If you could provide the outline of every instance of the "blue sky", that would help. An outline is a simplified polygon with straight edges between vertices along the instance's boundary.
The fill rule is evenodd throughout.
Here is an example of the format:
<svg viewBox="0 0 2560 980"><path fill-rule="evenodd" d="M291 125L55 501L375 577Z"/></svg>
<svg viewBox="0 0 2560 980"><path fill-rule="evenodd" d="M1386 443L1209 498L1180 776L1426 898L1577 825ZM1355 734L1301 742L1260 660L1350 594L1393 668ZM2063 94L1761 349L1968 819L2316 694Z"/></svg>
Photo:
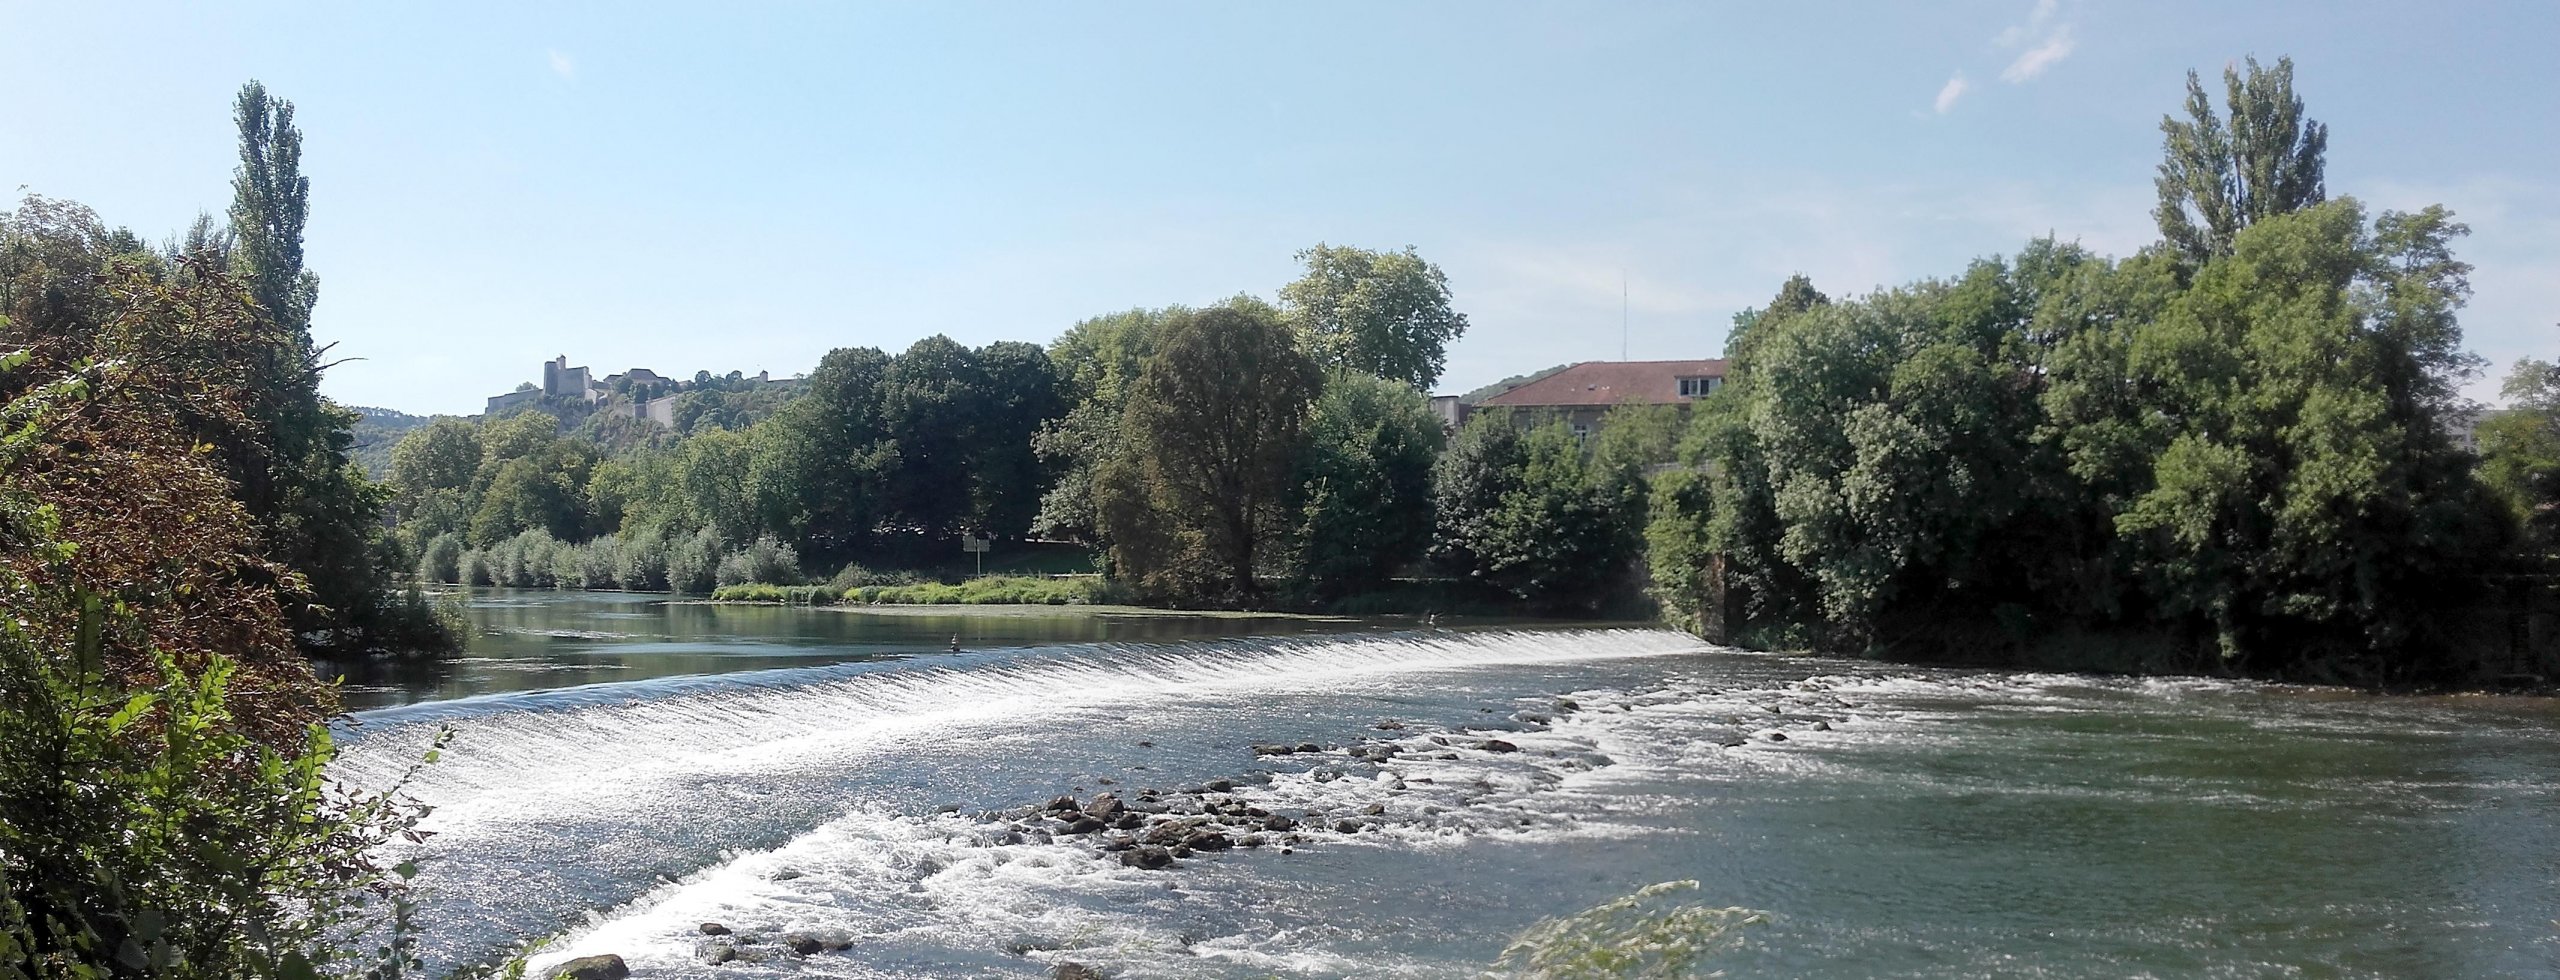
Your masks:
<svg viewBox="0 0 2560 980"><path fill-rule="evenodd" d="M2446 203L2475 229L2460 253L2478 266L2466 325L2473 348L2497 362L2560 352L2560 149L2560 5L2113 3L2023 0L1940 4L722 4L694 8L553 4L138 5L0 2L0 77L13 109L0 133L0 184L81 201L155 239L226 203L234 150L227 103L251 76L298 104L314 198L308 255L323 284L314 331L348 357L324 388L342 401L420 412L470 413L560 352L599 370L802 372L834 346L902 347L937 331L969 343L1048 339L1089 314L1275 291L1304 245L1414 246L1445 269L1474 329L1451 350L1446 391L1565 361L1619 356L1623 276L1628 350L1639 359L1714 355L1730 318L1799 270L1836 295L1958 270L2048 231L2117 254L2148 242L2159 116L2178 107L2185 71L2290 53L2312 115L2332 126L2328 186L2382 208Z"/></svg>

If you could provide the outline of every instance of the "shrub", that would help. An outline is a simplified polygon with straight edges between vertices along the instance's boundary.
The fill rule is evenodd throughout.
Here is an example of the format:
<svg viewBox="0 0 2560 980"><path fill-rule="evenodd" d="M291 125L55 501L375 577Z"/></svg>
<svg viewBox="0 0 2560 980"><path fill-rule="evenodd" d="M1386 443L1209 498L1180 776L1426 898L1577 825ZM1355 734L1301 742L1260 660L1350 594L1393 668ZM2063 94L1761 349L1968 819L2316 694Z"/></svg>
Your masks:
<svg viewBox="0 0 2560 980"><path fill-rule="evenodd" d="M747 583L721 586L712 595L713 600L719 602L772 603L795 605L832 605L843 599L843 593L824 585L789 586L766 583Z"/></svg>
<svg viewBox="0 0 2560 980"><path fill-rule="evenodd" d="M886 571L869 569L857 564L848 564L834 575L827 584L837 592L846 592L862 586L894 586L918 584L921 580L914 572L902 570Z"/></svg>
<svg viewBox="0 0 2560 980"><path fill-rule="evenodd" d="M846 601L870 604L912 605L993 605L997 604L1070 605L1096 604L1107 601L1106 585L1098 578L1059 579L1005 576L991 576L967 581L957 585L937 583L897 586L862 586L845 592Z"/></svg>
<svg viewBox="0 0 2560 980"><path fill-rule="evenodd" d="M763 536L723 557L717 569L718 585L757 583L789 585L798 583L802 577L795 549L770 536Z"/></svg>
<svg viewBox="0 0 2560 980"><path fill-rule="evenodd" d="M716 578L717 566L722 554L721 542L716 533L708 529L704 529L669 543L667 561L667 582L669 591L681 593L702 594L711 592L718 584Z"/></svg>
<svg viewBox="0 0 2560 980"><path fill-rule="evenodd" d="M418 580L429 583L458 583L463 581L461 561L465 548L459 535L449 532L430 538L422 547L417 573Z"/></svg>
<svg viewBox="0 0 2560 980"><path fill-rule="evenodd" d="M662 538L651 535L629 540L620 550L615 579L621 588L634 591L667 591L669 587L668 543Z"/></svg>

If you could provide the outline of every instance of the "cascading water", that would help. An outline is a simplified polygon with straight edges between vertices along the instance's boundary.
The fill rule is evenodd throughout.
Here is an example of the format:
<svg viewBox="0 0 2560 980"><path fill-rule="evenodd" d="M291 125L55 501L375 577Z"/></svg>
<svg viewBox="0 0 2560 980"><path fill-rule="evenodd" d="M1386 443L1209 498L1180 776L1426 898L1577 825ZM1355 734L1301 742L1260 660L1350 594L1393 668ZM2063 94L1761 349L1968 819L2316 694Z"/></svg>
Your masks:
<svg viewBox="0 0 2560 980"><path fill-rule="evenodd" d="M2448 962L2458 974L2503 974L2554 963L2549 882L2514 869L2553 866L2560 730L2547 713L2425 701L2369 701L2249 684L1926 671L1712 650L1681 634L1648 630L1514 630L1058 647L644 681L384 709L363 715L338 774L375 786L403 769L439 725L457 729L454 747L411 788L437 810L420 857L433 959L469 963L550 936L535 964L613 951L644 975L1033 976L1067 959L1130 976L1473 976L1522 928L1672 878L1697 878L1708 901L1767 909L1774 921L1724 966L1738 975L2251 973L2306 965L2349 974ZM1033 811L1051 797L1110 792L1238 840L1150 870L1123 861L1105 831L1079 834ZM2293 910L2281 926L2236 919L2251 907Z"/></svg>

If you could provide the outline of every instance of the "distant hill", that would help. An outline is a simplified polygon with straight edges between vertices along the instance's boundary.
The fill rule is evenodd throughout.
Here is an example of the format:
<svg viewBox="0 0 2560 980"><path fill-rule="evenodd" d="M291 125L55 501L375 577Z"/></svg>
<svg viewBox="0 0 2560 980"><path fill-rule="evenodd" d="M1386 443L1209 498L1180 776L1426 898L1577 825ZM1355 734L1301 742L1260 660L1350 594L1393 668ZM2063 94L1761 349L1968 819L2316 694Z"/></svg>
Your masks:
<svg viewBox="0 0 2560 980"><path fill-rule="evenodd" d="M433 416L418 416L383 408L360 406L343 406L361 415L353 430L355 442L351 455L370 478L378 481L387 478L393 447L410 432L435 420Z"/></svg>

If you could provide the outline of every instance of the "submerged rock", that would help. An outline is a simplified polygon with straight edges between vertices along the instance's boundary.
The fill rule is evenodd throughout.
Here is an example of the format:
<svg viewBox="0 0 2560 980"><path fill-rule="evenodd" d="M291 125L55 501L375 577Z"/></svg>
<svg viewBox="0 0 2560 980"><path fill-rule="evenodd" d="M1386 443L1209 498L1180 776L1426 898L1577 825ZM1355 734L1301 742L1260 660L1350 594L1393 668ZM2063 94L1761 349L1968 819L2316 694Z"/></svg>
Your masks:
<svg viewBox="0 0 2560 980"><path fill-rule="evenodd" d="M622 958L616 953L570 959L554 968L547 976L555 980L625 980L630 974L630 970Z"/></svg>
<svg viewBox="0 0 2560 980"><path fill-rule="evenodd" d="M1052 980L1106 980L1107 975L1095 968L1072 961L1063 961L1056 964L1051 971Z"/></svg>
<svg viewBox="0 0 2560 980"><path fill-rule="evenodd" d="M783 938L782 943L794 953L803 956L815 955L825 949L826 944L816 937L803 934L793 934Z"/></svg>

